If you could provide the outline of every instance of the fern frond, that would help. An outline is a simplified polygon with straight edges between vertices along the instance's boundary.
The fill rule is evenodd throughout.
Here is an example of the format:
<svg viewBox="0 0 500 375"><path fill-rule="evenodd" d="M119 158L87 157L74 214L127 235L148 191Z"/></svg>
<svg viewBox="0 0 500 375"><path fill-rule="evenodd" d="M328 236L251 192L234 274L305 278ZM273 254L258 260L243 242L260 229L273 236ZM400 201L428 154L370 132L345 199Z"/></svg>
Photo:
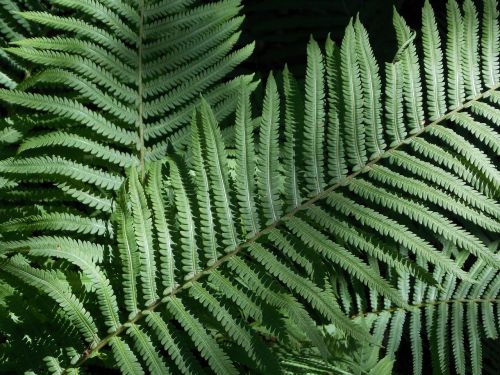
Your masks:
<svg viewBox="0 0 500 375"><path fill-rule="evenodd" d="M194 8L195 1L161 1L145 6L143 2L56 0L73 11L96 16L85 21L33 12L26 16L68 30L103 49L95 54L41 47L19 47L15 52L37 63L52 64L84 79L71 83L70 74L62 78L78 94L70 99L46 94L41 82L26 83L27 92L3 90L0 94L12 102L53 113L40 118L45 130L33 128L17 156L0 162L7 187L12 178L27 189L5 195L22 199L36 185L47 181L93 207L105 207L98 197L106 196L113 226L98 209L84 215L78 210L58 206L47 191L43 204L17 210L15 216L0 224L1 279L19 278L15 293L30 295L33 287L56 302L55 310L68 326L66 333L55 334L49 367L71 371L107 355L123 373L214 373L219 374L287 372L290 368L318 372L338 369L328 362L336 355L330 346L332 337L355 347L350 363L358 371L389 372L404 335L408 336L414 373L423 373L423 360L430 355L442 373L453 363L458 374L481 373L483 338L496 336L499 329L496 307L500 288L498 242L500 207L498 200L500 181L497 164L500 87L484 74L497 67L495 34L496 14L491 4L484 6L481 47L477 10L470 0L465 0L463 17L454 1L449 1L446 52L430 3L424 4L422 34L413 32L396 12L394 18L399 50L382 74L370 46L368 33L359 20L351 20L340 48L328 38L325 51L312 39L309 44L306 78L302 88L285 68L282 86L271 73L265 85L261 115L254 117L250 107L251 77L242 77L221 85L218 75L245 55L247 49L219 58L203 78L198 73L204 62L186 53L163 71L164 51L180 51L202 35L211 40L199 59L218 45L216 34L225 32L223 52L233 43L231 30L238 8L236 0ZM108 70L105 56L119 60L139 75L134 84ZM273 350L310 345L311 357L280 361ZM48 153L48 149L79 149L84 155L64 158ZM235 108L234 126L223 132L218 124ZM162 158L169 144L178 151L190 142L189 152ZM23 329L37 317L20 311L19 328ZM202 86L208 92L193 113L192 102ZM179 84L155 76L160 73L189 79ZM125 113L118 115L120 107L134 108L136 123ZM99 106L89 104L102 93L111 99ZM26 345L9 335L6 344ZM112 94L120 85L129 87L119 95ZM53 120L52 114L61 114L62 122ZM129 166L126 176L116 171ZM190 120L192 129L181 129ZM99 162L91 168L83 162ZM92 195L83 195L93 185Z"/></svg>
<svg viewBox="0 0 500 375"><path fill-rule="evenodd" d="M19 175L23 176L30 175L42 177L52 175L64 177L69 179L73 179L94 185L99 188L110 190L115 190L119 188L124 179L120 176L89 167L58 156L52 157L37 157L20 159L11 158L0 161L0 171L8 175Z"/></svg>
<svg viewBox="0 0 500 375"><path fill-rule="evenodd" d="M387 124L386 128L387 136L389 140L389 147L392 147L402 142L407 137L407 131L403 121L403 94L402 90L403 86L403 77L402 75L401 62L391 63L386 64L386 120Z"/></svg>
<svg viewBox="0 0 500 375"><path fill-rule="evenodd" d="M482 36L481 40L482 54L482 74L484 83L488 87L492 87L499 82L499 70L500 68L498 59L499 53L499 26L498 22L499 14L495 1L490 0L488 1L484 1L484 6L482 24Z"/></svg>
<svg viewBox="0 0 500 375"><path fill-rule="evenodd" d="M213 192L215 208L220 226L219 234L223 237L223 244L230 248L236 247L238 240L235 225L234 215L229 198L229 187L227 163L227 154L222 140L222 136L213 112L206 101L202 99L201 104L201 113L206 152L205 160L207 161L211 185L211 189Z"/></svg>
<svg viewBox="0 0 500 375"><path fill-rule="evenodd" d="M248 238L257 233L260 227L258 216L256 214L255 194L256 194L255 182L253 178L255 174L255 154L254 137L252 129L251 120L252 113L251 112L250 95L243 81L236 111L235 137L236 149L237 169L238 177L237 179L239 195L237 196L241 214ZM294 167L294 160L290 160L290 166ZM295 174L291 170L290 174Z"/></svg>
<svg viewBox="0 0 500 375"><path fill-rule="evenodd" d="M447 2L447 24L448 28L447 32L446 55L446 61L448 69L448 75L447 79L448 85L448 102L450 109L454 110L462 105L465 99L464 85L461 64L462 54L461 54L463 39L463 20L457 1L453 0Z"/></svg>
<svg viewBox="0 0 500 375"><path fill-rule="evenodd" d="M401 61L404 79L403 94L406 111L408 114L408 122L406 125L410 133L414 133L421 129L425 121L423 107L423 97L420 70L418 62L418 57L414 40L414 36L404 20L394 8L393 15L393 20L397 38L399 51L397 57Z"/></svg>
<svg viewBox="0 0 500 375"><path fill-rule="evenodd" d="M49 296L57 302L65 312L66 316L79 331L86 341L93 347L99 342L98 331L96 325L88 311L86 311L81 302L72 294L68 283L63 279L61 274L54 271L47 271L41 270L31 267L20 254L7 261L3 259L0 268L4 271L13 275L29 285L36 288Z"/></svg>
<svg viewBox="0 0 500 375"><path fill-rule="evenodd" d="M76 187L68 183L57 183L56 186L64 192L68 196L86 205L87 206L108 214L113 211L113 203L111 199L101 194L94 194L92 188L78 186Z"/></svg>
<svg viewBox="0 0 500 375"><path fill-rule="evenodd" d="M9 44L33 35L40 31L34 25L30 25L24 18L19 15L20 9L22 7L34 9L38 9L41 4L32 3L26 4L17 2L12 0L2 0L0 3L0 43L4 48ZM0 68L0 87L10 89L14 89L28 71L29 67L22 63L3 51L1 50L0 55L1 70Z"/></svg>
<svg viewBox="0 0 500 375"><path fill-rule="evenodd" d="M432 121L437 119L444 115L446 111L444 75L443 68L443 56L441 46L441 42L434 13L430 3L426 0L422 13L422 39L424 51L424 63L427 89L430 94L428 100L429 119Z"/></svg>
<svg viewBox="0 0 500 375"><path fill-rule="evenodd" d="M279 154L278 133L279 119L279 98L276 83L272 74L268 78L266 86L266 91L264 99L262 117L260 127L259 141L258 172L257 178L259 191L263 204L263 213L266 220L266 224L276 221L281 215L282 211L281 203L278 198L279 187L278 184L278 163L276 162Z"/></svg>
<svg viewBox="0 0 500 375"><path fill-rule="evenodd" d="M0 229L2 233L15 232L23 232L28 233L41 230L50 231L66 231L85 234L97 234L102 236L110 234L110 228L107 222L100 219L89 218L67 213L46 213L42 215L37 215L14 219L0 223Z"/></svg>
<svg viewBox="0 0 500 375"><path fill-rule="evenodd" d="M359 67L356 54L355 35L354 28L351 21L346 31L341 48L341 65L343 88L343 94L345 133L345 149L348 161L353 170L359 170L364 167L367 161L365 138L365 128L358 125L363 123L363 106L364 102L361 86Z"/></svg>
<svg viewBox="0 0 500 375"><path fill-rule="evenodd" d="M445 272L440 266L434 270L434 277L441 281L443 288L439 289L433 286L416 285L411 293L413 299L411 309L383 310L378 312L366 314L366 318L379 320L388 313L391 321L391 332L397 324L405 321L405 316L410 313L410 322L413 337L412 342L413 363L415 373L421 373L423 364L422 339L426 338L432 344L430 354L441 372L455 371L459 374L466 374L469 370L476 375L482 373L482 357L481 342L485 336L494 338L498 322L495 317L488 315L499 302L497 285L499 276L498 267L490 267L479 258L472 265L469 272L474 281L457 280L455 276ZM460 264L464 264L468 259L469 255L465 253L459 253L457 259ZM497 253L497 242L492 242L489 247L491 252ZM390 346L387 353L394 353L399 343ZM445 242L445 252L457 248ZM465 349L466 341L469 347Z"/></svg>
<svg viewBox="0 0 500 375"><path fill-rule="evenodd" d="M332 183L335 183L347 175L347 163L345 154L340 122L342 115L343 104L342 99L342 81L340 65L341 52L339 47L328 37L325 48L326 52L326 75L328 94L327 102L328 120L327 132L328 164L328 173Z"/></svg>
<svg viewBox="0 0 500 375"><path fill-rule="evenodd" d="M175 279L175 262L173 256L175 243L173 243L169 227L170 223L168 222L167 215L165 211L163 195L164 186L161 174L161 166L157 164L151 167L149 184L147 186L147 192L150 198L151 202L158 243L160 251L161 277L163 286L168 290L176 286Z"/></svg>
<svg viewBox="0 0 500 375"><path fill-rule="evenodd" d="M308 59L305 83L306 88L306 92L304 114L304 127L303 134L305 138L304 147L305 153L303 157L306 171L305 177L308 190L313 194L319 194L323 189L324 184L323 159L324 159L323 140L325 132L325 118L324 67L324 63L322 53L316 41L311 40L308 45Z"/></svg>
<svg viewBox="0 0 500 375"><path fill-rule="evenodd" d="M135 169L132 169L129 179L128 189L130 201L132 208L133 226L135 237L137 240L137 248L140 261L139 273L142 284L143 291L147 306L158 297L156 281L156 265L155 256L153 250L153 227L151 210L148 206L144 190L140 183Z"/></svg>
<svg viewBox="0 0 500 375"><path fill-rule="evenodd" d="M363 116L366 132L366 142L368 155L370 160L379 157L383 152L385 148L381 120L381 81L378 66L371 48L367 31L357 18L354 26L356 37L356 44L357 60L359 64L361 82L363 94L363 107L364 112Z"/></svg>
<svg viewBox="0 0 500 375"><path fill-rule="evenodd" d="M127 343L122 340L118 337L115 337L109 341L111 347L118 366L123 374L145 374L137 358Z"/></svg>
<svg viewBox="0 0 500 375"><path fill-rule="evenodd" d="M479 25L476 8L472 1L466 0L464 3L463 30L462 57L462 68L466 93L467 97L474 97L481 92L480 69L478 60L479 52Z"/></svg>
<svg viewBox="0 0 500 375"><path fill-rule="evenodd" d="M52 12L27 8L20 12L16 4L5 1L9 13L27 34L38 25L50 31L49 36L23 39L22 33L9 35L9 40L14 41L13 46L6 49L8 59L25 61L32 67L33 73L18 85L9 77L0 75L7 89L0 89L0 100L14 107L46 112L46 116L67 123L55 134L38 122L30 129L23 129L24 143L15 159L2 160L14 169L33 162L28 155L35 153L41 160L58 159L73 154L76 148L81 154L79 158L69 157L76 163L72 175L76 183L86 182L87 169L96 160L106 172L119 171L124 175L123 168L135 164L139 164L141 178L145 175L145 161L166 156L166 143L171 143L189 122L192 106L201 92L207 93L206 98L212 105L224 103L225 108L217 113L219 121L235 109L236 102L230 92L231 83L223 81L253 50L252 43L235 49L242 20L239 1L221 1L208 5L195 1L176 6L157 4L149 5L139 0L131 2L100 0L54 0L54 6L62 11ZM102 206L74 191L71 195L88 208L101 210ZM56 184L60 174L55 166L43 176L47 182ZM109 184L106 198L110 199L120 186ZM15 118L14 129L22 129L22 124Z"/></svg>

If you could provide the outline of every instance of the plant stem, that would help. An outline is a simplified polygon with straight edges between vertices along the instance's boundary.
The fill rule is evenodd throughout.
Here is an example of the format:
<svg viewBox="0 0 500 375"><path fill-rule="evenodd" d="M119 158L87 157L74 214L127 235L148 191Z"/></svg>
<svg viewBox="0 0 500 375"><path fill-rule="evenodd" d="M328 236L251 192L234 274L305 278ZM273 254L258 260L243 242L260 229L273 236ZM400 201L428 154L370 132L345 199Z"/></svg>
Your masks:
<svg viewBox="0 0 500 375"><path fill-rule="evenodd" d="M457 113L468 107L475 102L485 98L500 87L499 83L483 93L476 96L465 103L461 106L447 113L438 119L424 126L417 132L411 135L395 146L386 150L383 154L369 162L363 169L352 173L328 188L295 208L262 230L246 241L237 245L233 251L218 259L215 263L196 274L182 284L173 289L168 296L159 299L142 311L138 313L135 317L119 327L116 331L110 334L99 342L95 347L82 355L76 365L79 366L97 352L108 344L111 339L121 334L126 329L126 325L136 323L158 307L183 290L189 288L192 283L197 281L236 255L243 249L255 242L281 224L294 216L299 212L305 210L327 196L339 187L344 186L357 176L370 170L372 166L390 155L390 154L431 128L438 125L447 120L456 113ZM415 305L416 308L421 305Z"/></svg>
<svg viewBox="0 0 500 375"><path fill-rule="evenodd" d="M418 309L444 304L452 304L459 303L463 304L478 303L500 303L500 298L490 298L488 299L462 299L440 300L435 300L427 301L417 304L406 307L394 307L373 311L361 312L361 313L350 316L350 319L354 319L360 317L365 317L371 315L379 315L385 312L392 313L398 311L410 311L414 309Z"/></svg>
<svg viewBox="0 0 500 375"><path fill-rule="evenodd" d="M143 116L144 112L143 93L143 45L144 23L144 0L140 0L139 5L139 10L140 14L139 18L138 41L138 65L137 63L138 74L137 89L138 101L137 105L138 113L137 125L139 133L140 161L140 172L141 180L143 180L145 175L145 156L144 133L144 127Z"/></svg>

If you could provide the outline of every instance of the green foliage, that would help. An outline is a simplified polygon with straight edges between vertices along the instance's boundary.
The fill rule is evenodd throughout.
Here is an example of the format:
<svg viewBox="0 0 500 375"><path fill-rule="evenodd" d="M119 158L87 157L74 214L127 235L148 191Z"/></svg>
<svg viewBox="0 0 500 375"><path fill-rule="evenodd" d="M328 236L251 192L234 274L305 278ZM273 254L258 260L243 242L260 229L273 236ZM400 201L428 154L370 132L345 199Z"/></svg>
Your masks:
<svg viewBox="0 0 500 375"><path fill-rule="evenodd" d="M251 94L256 84L244 76L225 84L218 81L247 54L247 48L228 55L238 26L237 2L227 1L195 8L195 1L162 1L152 5L142 2L53 0L80 17L36 12L23 13L25 18L64 33L55 37L20 40L9 51L35 64L49 66L19 84L17 89L0 91L5 102L49 113L8 116L7 123L27 126L17 155L0 161L4 197L18 199L2 210L0 253L0 332L2 336L0 362L7 371L77 373L97 365L126 373L232 374L236 373L385 374L397 369L401 342L410 342L413 373L422 374L424 359L431 358L435 373L481 374L488 340L497 338L499 329L500 257L498 252L500 175L498 171L499 79L498 14L496 0L484 0L481 17L470 0L461 8L452 0L447 5L446 44L429 2L423 8L421 33L415 33L395 11L394 24L399 48L394 60L381 69L370 46L369 35L359 19L351 19L340 46L328 39L324 49L312 38L308 44L305 83L299 85L286 67L279 79L271 73L266 81L261 114L253 114ZM66 204L53 188L60 189L84 205ZM34 361L22 362L18 353L34 353ZM68 149L77 149L81 155L68 156ZM189 121L189 128L173 134ZM222 130L222 117L230 126Z"/></svg>
<svg viewBox="0 0 500 375"><path fill-rule="evenodd" d="M26 20L18 14L21 9L37 10L42 6L31 1L22 1L2 0L0 3L0 46L3 48L0 51L0 64L2 68L0 72L0 88L5 88L12 89L16 87L18 82L28 73L28 68L23 62L19 61L13 56L8 54L4 49L9 43L21 40L36 33L42 32L36 25L32 25Z"/></svg>
<svg viewBox="0 0 500 375"><path fill-rule="evenodd" d="M388 337L397 337L397 332L407 321L409 324L414 373L422 372L424 349L423 344L426 339L433 349L429 351L438 372L465 374L468 368L474 374L482 374L482 340L498 338L498 323L494 315L494 306L498 304L499 272L495 267L491 267L478 258L469 268L469 274L475 282L460 280L438 267L434 269L433 276L443 287L429 286L419 281L407 289L407 297L413 306L407 310L382 308L372 316L366 316L376 331L385 332ZM450 253L456 253L457 261L464 265L470 259L467 253L459 252L453 245L447 245L443 251ZM393 357L398 348L398 341L392 340L387 348L389 355ZM496 251L499 242L495 242L490 245L491 250ZM408 282L401 279L400 283Z"/></svg>
<svg viewBox="0 0 500 375"><path fill-rule="evenodd" d="M193 106L201 92L215 107L219 120L228 115L234 108L239 79L229 81L225 78L240 63L248 57L253 48L252 44L234 49L240 33L238 29L242 21L239 1L222 1L204 5L199 1L176 2L164 1L89 1L52 0L47 10L31 10L19 2L3 1L15 21L19 21L18 27L42 28L51 32L33 33L36 37L24 39L20 35L7 39L12 45L2 51L10 61L21 61L29 66L29 76L13 90L0 89L0 99L9 105L9 115L2 120L6 141L23 139L15 155L2 155L2 174L7 180L0 188L5 191L15 182L20 190L26 187L25 181L30 180L30 189L50 185L65 195L81 203L83 216L93 211L109 213L111 209L108 203L123 181L122 169L134 165L144 165L147 160L161 159L167 152L167 146L183 147L189 138L186 129ZM46 210L62 210L37 201ZM13 205L19 209L24 202L17 200ZM32 184L35 178L43 180L43 184Z"/></svg>

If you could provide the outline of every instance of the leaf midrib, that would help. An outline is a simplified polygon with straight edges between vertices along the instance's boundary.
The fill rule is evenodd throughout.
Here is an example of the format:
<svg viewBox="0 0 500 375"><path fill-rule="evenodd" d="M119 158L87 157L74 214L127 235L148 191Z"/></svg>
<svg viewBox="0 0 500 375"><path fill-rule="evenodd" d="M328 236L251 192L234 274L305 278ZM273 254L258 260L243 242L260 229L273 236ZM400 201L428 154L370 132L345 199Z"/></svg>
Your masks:
<svg viewBox="0 0 500 375"><path fill-rule="evenodd" d="M387 308L379 310L362 312L350 316L350 319L355 319L361 317L366 317L372 315L380 315L384 313L389 313L391 314L400 311L411 312L411 311L440 305L463 304L467 304L500 303L500 298L457 298L453 299L445 299L425 300L420 303L412 304L407 307L395 307Z"/></svg>
<svg viewBox="0 0 500 375"><path fill-rule="evenodd" d="M138 99L138 114L137 125L139 133L139 144L140 174L141 180L144 180L145 174L145 161L144 122L144 112L143 93L144 89L143 80L143 52L144 22L144 15L145 7L144 0L140 0L139 6L140 10L138 40L138 74L137 91Z"/></svg>
<svg viewBox="0 0 500 375"><path fill-rule="evenodd" d="M158 300L139 313L132 319L121 325L118 329L101 340L93 349L82 354L75 367L82 365L88 359L105 346L115 337L124 332L129 324L134 324L141 320L151 312L185 289L189 289L193 283L215 270L224 263L232 258L249 245L259 240L259 239L290 218L294 217L299 212L305 210L320 200L325 198L332 192L338 188L347 184L359 175L367 172L380 161L413 139L418 137L431 128L447 120L455 114L469 107L474 103L489 96L493 92L499 88L500 84L497 84L484 92L470 99L461 106L445 114L436 120L420 128L420 130L409 136L394 147L388 149L379 156L368 163L360 170L352 173L333 185L319 193L281 217L257 233L245 242L239 244L235 249L219 259L212 265L199 272L188 279L182 284L172 290L170 294Z"/></svg>

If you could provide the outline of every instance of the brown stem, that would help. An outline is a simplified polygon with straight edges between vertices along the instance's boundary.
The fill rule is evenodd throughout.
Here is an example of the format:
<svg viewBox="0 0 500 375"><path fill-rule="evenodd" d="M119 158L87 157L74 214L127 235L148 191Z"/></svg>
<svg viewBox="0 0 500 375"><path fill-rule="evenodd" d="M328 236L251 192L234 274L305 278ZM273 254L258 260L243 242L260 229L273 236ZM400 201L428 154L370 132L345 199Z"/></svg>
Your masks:
<svg viewBox="0 0 500 375"><path fill-rule="evenodd" d="M242 249L255 242L275 228L279 225L295 215L299 212L305 210L320 200L326 197L337 188L346 184L357 176L370 170L371 166L374 165L411 140L419 136L429 129L447 120L454 114L468 107L474 102L486 97L492 92L499 88L500 84L498 84L481 94L471 99L462 106L455 109L449 112L438 119L426 125L420 130L392 148L388 149L380 156L366 164L362 169L347 176L340 181L298 206L262 230L256 233L253 237L235 247L235 249L219 259L215 263L196 274L182 284L173 289L167 297L160 298L144 310L138 313L135 317L119 327L116 331L110 334L103 339L90 351L83 353L76 365L78 367L94 354L107 345L111 339L119 335L126 329L126 325L135 323L142 319L146 314L145 313L153 311L159 306L183 290L189 288L190 284L198 280L205 275L217 268L231 258L237 255Z"/></svg>
<svg viewBox="0 0 500 375"><path fill-rule="evenodd" d="M141 180L144 180L145 172L145 156L144 133L144 122L143 117L144 113L143 92L143 78L142 74L143 68L143 45L144 23L144 0L140 0L139 6L140 8L139 29L138 36L138 80L137 84L138 98L138 102L137 106L138 112L137 125L139 133L140 161L140 172Z"/></svg>
<svg viewBox="0 0 500 375"><path fill-rule="evenodd" d="M418 304L410 305L407 307L392 307L384 309L372 311L364 312L349 316L351 320L360 317L365 317L371 315L379 315L385 312L392 313L398 311L410 311L413 309L419 309L427 307L434 306L442 304L450 304L459 303L463 304L472 303L500 303L500 298L490 298L486 299L460 299L442 300L426 301Z"/></svg>

